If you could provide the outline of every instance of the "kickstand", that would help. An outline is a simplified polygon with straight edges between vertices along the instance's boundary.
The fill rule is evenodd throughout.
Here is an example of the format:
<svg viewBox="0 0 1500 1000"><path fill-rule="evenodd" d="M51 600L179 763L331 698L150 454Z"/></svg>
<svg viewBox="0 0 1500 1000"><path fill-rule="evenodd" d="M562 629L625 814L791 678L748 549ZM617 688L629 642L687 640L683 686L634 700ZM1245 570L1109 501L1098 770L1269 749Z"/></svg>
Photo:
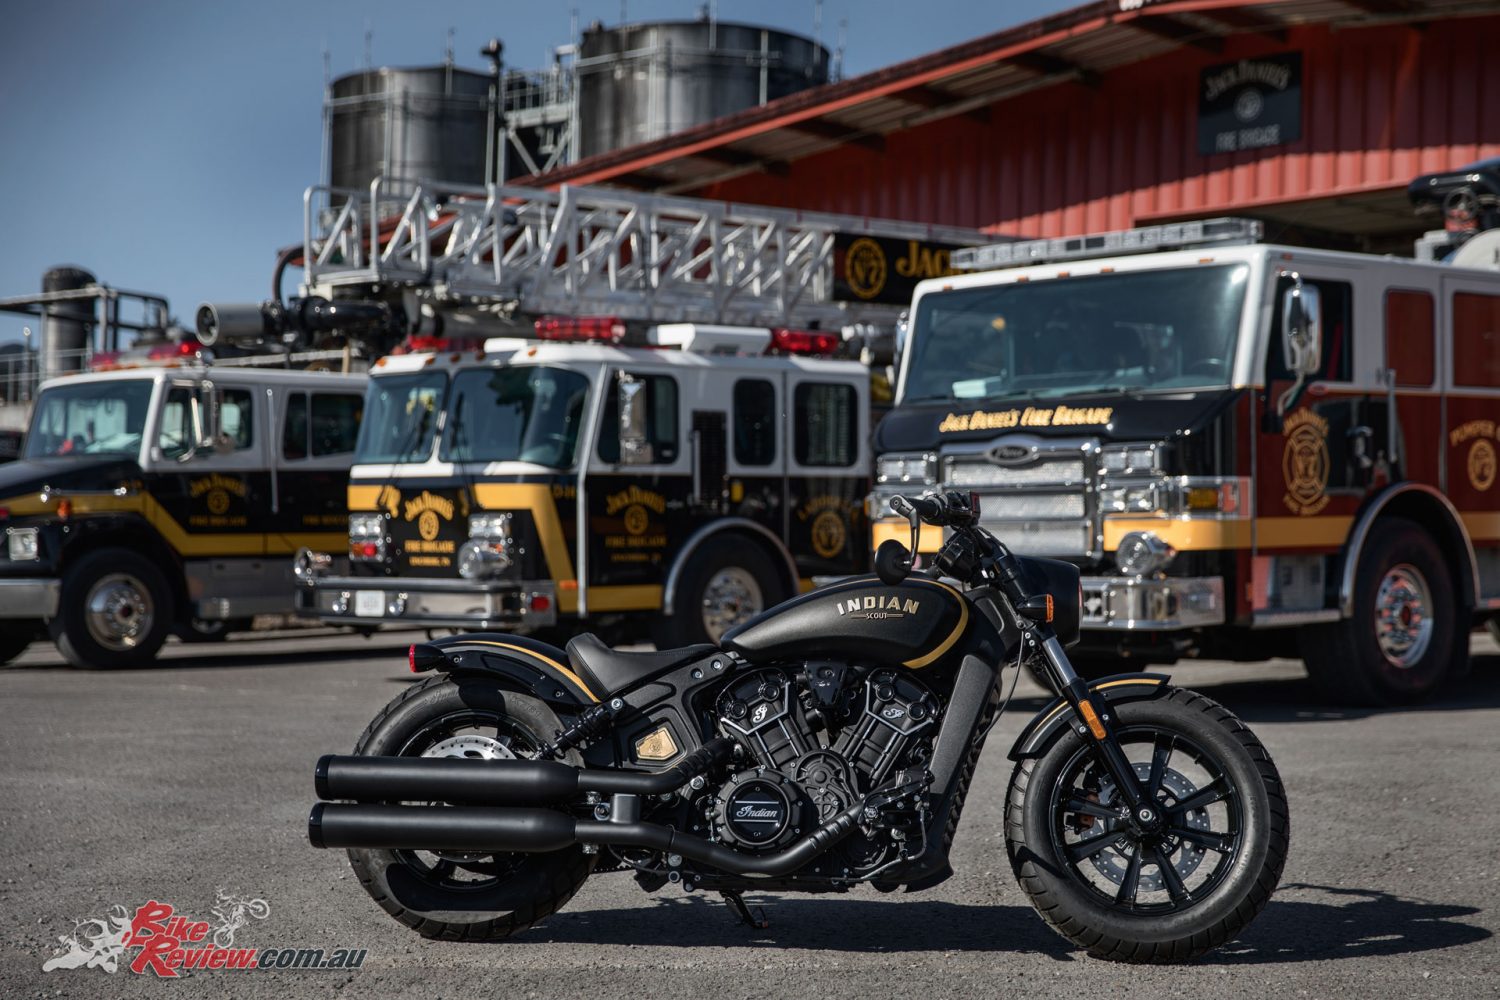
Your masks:
<svg viewBox="0 0 1500 1000"><path fill-rule="evenodd" d="M721 894L738 916L738 922L757 930L769 929L770 923L765 917L764 909L759 907L754 915L743 899L741 893L734 891L723 891Z"/></svg>

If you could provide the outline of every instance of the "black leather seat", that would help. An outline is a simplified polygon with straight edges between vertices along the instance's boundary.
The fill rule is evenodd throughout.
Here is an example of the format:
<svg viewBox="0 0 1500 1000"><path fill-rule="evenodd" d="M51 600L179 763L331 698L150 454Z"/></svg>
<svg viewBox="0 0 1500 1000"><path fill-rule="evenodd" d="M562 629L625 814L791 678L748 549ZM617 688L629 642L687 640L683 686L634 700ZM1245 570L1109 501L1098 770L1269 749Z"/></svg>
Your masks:
<svg viewBox="0 0 1500 1000"><path fill-rule="evenodd" d="M566 647L573 668L600 700L627 688L665 673L684 664L719 651L714 645L702 644L668 650L647 652L625 652L614 650L590 632L573 638Z"/></svg>

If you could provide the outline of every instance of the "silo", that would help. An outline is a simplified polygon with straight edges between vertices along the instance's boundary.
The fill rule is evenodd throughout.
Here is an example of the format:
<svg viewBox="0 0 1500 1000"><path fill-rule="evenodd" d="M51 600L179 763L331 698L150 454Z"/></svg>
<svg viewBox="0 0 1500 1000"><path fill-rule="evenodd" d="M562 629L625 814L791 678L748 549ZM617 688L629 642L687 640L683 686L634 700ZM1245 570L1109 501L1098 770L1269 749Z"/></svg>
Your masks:
<svg viewBox="0 0 1500 1000"><path fill-rule="evenodd" d="M329 135L330 184L365 191L376 176L408 180L429 180L472 185L485 183L491 76L445 64L431 67L374 69L348 74L333 81L325 105L325 120Z"/></svg>
<svg viewBox="0 0 1500 1000"><path fill-rule="evenodd" d="M67 372L80 371L85 367L90 331L95 315L96 298L84 298L47 304L44 308L39 355L41 377L48 378ZM84 269L72 266L59 266L44 272L41 290L46 293L78 290L96 283L96 276Z"/></svg>
<svg viewBox="0 0 1500 1000"><path fill-rule="evenodd" d="M579 158L656 139L828 81L829 52L810 38L747 24L702 20L630 24L607 29L596 22L583 35L577 63L579 114Z"/></svg>

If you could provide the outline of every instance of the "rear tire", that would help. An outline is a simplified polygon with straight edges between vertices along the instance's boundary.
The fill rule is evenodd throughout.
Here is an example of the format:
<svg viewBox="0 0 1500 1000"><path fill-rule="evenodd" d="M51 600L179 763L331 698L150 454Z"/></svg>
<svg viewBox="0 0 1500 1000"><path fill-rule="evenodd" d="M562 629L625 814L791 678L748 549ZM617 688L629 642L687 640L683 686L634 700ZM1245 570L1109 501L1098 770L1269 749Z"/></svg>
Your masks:
<svg viewBox="0 0 1500 1000"><path fill-rule="evenodd" d="M1455 661L1468 656L1466 631L1459 642L1457 623L1461 617L1450 572L1439 547L1419 525L1403 518L1382 518L1361 554L1356 570L1352 617L1338 622L1302 630L1301 651L1311 680L1324 699L1340 704L1386 706L1423 700L1455 672Z"/></svg>
<svg viewBox="0 0 1500 1000"><path fill-rule="evenodd" d="M433 866L427 869L423 853L373 849L349 849L351 867L370 896L397 920L429 938L476 941L501 940L540 921L560 909L586 880L598 856L584 853L580 845L549 853L474 857L468 868L460 861L445 878L437 875L452 860L433 855ZM563 727L551 709L535 698L496 689L493 684L434 676L402 693L369 724L354 750L357 755L423 755L425 742L443 720L496 718L520 755L524 755L518 741L526 739L536 746ZM456 876L460 872L479 876L467 884ZM566 758L577 766L583 763L575 751Z"/></svg>
<svg viewBox="0 0 1500 1000"><path fill-rule="evenodd" d="M1173 688L1157 699L1116 705L1116 731L1126 740L1173 734L1182 741L1169 744L1156 792L1162 813L1170 817L1163 861L1177 876L1177 886L1194 879L1185 902L1178 899L1160 865L1139 842L1132 849L1142 859L1128 865L1129 845L1112 856L1113 845L1127 845L1130 835L1122 825L1109 832L1103 825L1118 820L1093 818L1060 804L1079 798L1073 779L1080 764L1098 766L1092 747L1070 727L1038 758L1020 761L1011 779L1006 812L1007 847L1015 874L1036 910L1057 932L1095 957L1131 963L1185 962L1234 938L1264 907L1279 881L1289 844L1289 818L1284 789L1271 758L1252 732L1228 711L1200 694ZM1107 783L1094 785L1091 801L1105 815L1120 802ZM1198 847L1171 832L1180 825L1203 837L1224 838L1224 847ZM1156 754L1137 744L1133 763L1146 781ZM1070 861L1068 852L1096 841L1105 848ZM1211 764L1202 773L1218 772L1217 779L1191 781L1201 759ZM1132 870L1135 890L1122 902ZM1232 791L1217 800L1210 793L1227 787ZM1171 811L1178 800L1187 805L1186 813ZM1186 804L1190 798L1211 803L1200 807Z"/></svg>
<svg viewBox="0 0 1500 1000"><path fill-rule="evenodd" d="M717 643L725 632L787 599L785 580L764 547L745 537L720 536L706 542L693 553L681 576L670 613L660 619L655 635L658 648L670 648L701 643Z"/></svg>
<svg viewBox="0 0 1500 1000"><path fill-rule="evenodd" d="M50 622L49 631L60 652L74 667L100 669L139 667L152 663L168 634L173 615L170 590L162 573L148 560L132 550L106 547L86 554L64 573L57 614Z"/></svg>

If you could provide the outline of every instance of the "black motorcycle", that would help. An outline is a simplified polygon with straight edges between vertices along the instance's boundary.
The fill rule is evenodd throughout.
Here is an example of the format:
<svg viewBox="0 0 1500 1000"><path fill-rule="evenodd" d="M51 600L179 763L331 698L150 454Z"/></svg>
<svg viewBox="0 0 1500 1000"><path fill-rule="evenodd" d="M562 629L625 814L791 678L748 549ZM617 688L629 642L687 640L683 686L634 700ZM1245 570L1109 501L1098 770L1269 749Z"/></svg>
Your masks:
<svg viewBox="0 0 1500 1000"><path fill-rule="evenodd" d="M1234 937L1267 902L1281 874L1290 834L1285 792L1268 752L1245 725L1219 705L1153 674L1123 674L1085 684L1063 651L1079 635L1079 569L1065 562L1016 556L978 523L978 497L950 493L891 501L917 532L922 522L951 529L928 571L912 574L908 548L889 540L876 553L876 575L852 579L794 598L726 633L720 643L654 652L618 652L586 634L559 648L507 633L466 635L411 647L411 670L438 673L404 692L370 723L352 755L321 758L308 834L315 847L345 847L362 885L391 915L428 937L500 940L561 908L592 872L630 871L649 892L668 884L722 893L748 923L742 892L842 892L866 882L881 890L924 890L950 877L949 852L984 739L1008 702L1002 671L1030 665L1059 695L1024 728L1010 753L1015 765L1004 811L1013 872L1038 911L1059 933L1096 956L1136 963L1188 960Z"/></svg>

